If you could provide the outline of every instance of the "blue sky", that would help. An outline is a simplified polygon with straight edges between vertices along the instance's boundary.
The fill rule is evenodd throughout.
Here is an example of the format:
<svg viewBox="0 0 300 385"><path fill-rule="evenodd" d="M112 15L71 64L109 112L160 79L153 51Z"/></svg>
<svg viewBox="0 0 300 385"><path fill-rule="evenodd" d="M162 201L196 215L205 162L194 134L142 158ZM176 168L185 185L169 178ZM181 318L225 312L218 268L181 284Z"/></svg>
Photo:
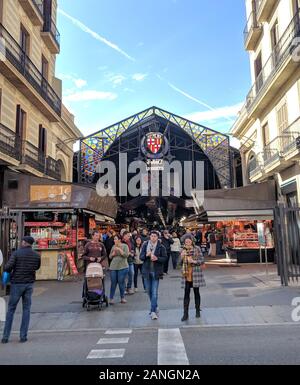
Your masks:
<svg viewBox="0 0 300 385"><path fill-rule="evenodd" d="M208 126L219 131L228 133L250 87L250 77L248 57L243 44L243 29L245 25L245 3L240 0L59 0L58 26L61 36L61 52L57 59L56 75L63 79L63 100L67 107L75 114L78 127L87 135L154 105Z"/></svg>

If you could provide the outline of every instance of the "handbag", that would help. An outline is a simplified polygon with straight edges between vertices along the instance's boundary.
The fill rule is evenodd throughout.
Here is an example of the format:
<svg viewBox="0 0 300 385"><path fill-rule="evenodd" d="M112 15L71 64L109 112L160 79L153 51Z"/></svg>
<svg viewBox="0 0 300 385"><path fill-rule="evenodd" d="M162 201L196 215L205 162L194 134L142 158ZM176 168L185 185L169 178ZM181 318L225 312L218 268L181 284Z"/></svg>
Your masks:
<svg viewBox="0 0 300 385"><path fill-rule="evenodd" d="M3 272L2 277L2 284L5 286L9 283L10 279L10 273L6 272Z"/></svg>

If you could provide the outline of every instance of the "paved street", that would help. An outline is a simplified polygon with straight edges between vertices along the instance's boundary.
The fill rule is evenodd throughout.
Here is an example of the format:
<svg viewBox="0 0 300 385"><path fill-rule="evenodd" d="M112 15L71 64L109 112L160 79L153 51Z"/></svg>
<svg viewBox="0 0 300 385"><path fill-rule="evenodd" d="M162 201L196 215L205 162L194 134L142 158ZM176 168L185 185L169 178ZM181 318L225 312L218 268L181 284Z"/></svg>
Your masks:
<svg viewBox="0 0 300 385"><path fill-rule="evenodd" d="M0 347L0 364L45 364L68 365L72 364L85 365L150 365L165 364L174 365L179 364L183 365L188 364L200 365L205 364L249 364L253 365L266 364L278 365L285 364L300 364L300 325L295 326L264 326L258 327L204 328L158 329L154 328L129 330L130 334L120 331L116 334L106 334L108 330L100 330L96 332L40 333L33 333L28 344L19 344L15 335L10 344ZM174 337L166 342L160 332L168 332L168 337Z"/></svg>
<svg viewBox="0 0 300 385"><path fill-rule="evenodd" d="M115 305L101 311L87 312L81 305L81 291L82 281L58 282L40 282L36 284L33 300L30 340L27 344L22 345L18 343L18 330L20 322L20 306L16 315L10 344L0 346L0 362L4 364L20 363L27 364L135 364L260 364L300 363L300 323L292 321L292 299L300 296L300 286L281 288L274 266L270 266L269 275L265 274L264 267L256 266L227 267L212 265L206 271L207 288L202 290L202 311L200 321L194 318L194 309L192 303L189 322L181 323L183 293L180 287L180 271L172 271L160 284L160 316L158 321L152 321L148 316L149 307L147 295L142 291L127 297L128 303L124 306L116 301ZM107 288L109 288L109 277L107 277Z"/></svg>

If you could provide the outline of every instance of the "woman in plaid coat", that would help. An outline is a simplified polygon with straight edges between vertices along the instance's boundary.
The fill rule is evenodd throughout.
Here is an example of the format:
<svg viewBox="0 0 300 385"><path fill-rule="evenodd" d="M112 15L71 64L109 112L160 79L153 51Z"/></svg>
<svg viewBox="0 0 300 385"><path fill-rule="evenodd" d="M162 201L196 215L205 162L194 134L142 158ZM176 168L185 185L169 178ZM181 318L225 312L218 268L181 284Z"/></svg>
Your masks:
<svg viewBox="0 0 300 385"><path fill-rule="evenodd" d="M204 265L204 258L200 249L200 248L194 245L192 237L186 237L184 243L183 250L181 254L182 264L182 286L185 290L184 301L184 314L182 318L182 322L187 321L189 317L188 312L189 312L190 294L190 289L193 288L194 292L196 312L196 318L200 318L200 304L201 300L199 287L205 287L206 285L201 265Z"/></svg>

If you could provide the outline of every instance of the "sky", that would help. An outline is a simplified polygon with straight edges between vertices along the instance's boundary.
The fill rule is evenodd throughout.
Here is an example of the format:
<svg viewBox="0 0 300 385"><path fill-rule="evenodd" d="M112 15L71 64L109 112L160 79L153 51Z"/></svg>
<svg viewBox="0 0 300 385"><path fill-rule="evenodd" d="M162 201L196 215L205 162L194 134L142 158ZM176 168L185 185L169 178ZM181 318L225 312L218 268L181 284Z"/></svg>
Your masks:
<svg viewBox="0 0 300 385"><path fill-rule="evenodd" d="M57 24L61 37L61 52L57 58L56 75L63 80L63 102L75 116L75 122L84 135L93 133L152 106L156 106L221 132L228 134L251 86L248 55L244 49L243 32L246 21L244 0L59 0L58 19Z"/></svg>

